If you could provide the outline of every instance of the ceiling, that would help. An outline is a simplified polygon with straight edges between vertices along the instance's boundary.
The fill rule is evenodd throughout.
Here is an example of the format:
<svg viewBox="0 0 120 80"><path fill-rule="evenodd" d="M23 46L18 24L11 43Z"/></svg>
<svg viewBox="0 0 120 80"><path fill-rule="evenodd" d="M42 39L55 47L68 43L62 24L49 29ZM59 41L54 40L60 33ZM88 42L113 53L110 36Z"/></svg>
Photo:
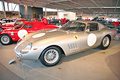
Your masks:
<svg viewBox="0 0 120 80"><path fill-rule="evenodd" d="M22 5L26 5L34 7L43 7L55 9L59 9L67 11L70 11L78 13L94 14L108 14L106 15L113 14L119 16L120 16L120 0L2 0L0 1L4 1L6 2L18 4Z"/></svg>

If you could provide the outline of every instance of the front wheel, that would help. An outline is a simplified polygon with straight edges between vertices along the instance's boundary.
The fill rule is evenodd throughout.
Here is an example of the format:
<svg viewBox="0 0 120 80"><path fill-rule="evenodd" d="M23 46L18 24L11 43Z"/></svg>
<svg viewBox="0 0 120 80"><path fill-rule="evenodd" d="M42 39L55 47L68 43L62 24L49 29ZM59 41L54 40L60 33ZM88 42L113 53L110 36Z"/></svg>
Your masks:
<svg viewBox="0 0 120 80"><path fill-rule="evenodd" d="M99 48L104 50L108 48L110 44L111 40L110 40L109 36L105 36L102 41L100 46L99 47Z"/></svg>
<svg viewBox="0 0 120 80"><path fill-rule="evenodd" d="M12 41L11 37L9 35L5 34L4 34L0 36L0 40L1 44L6 45L10 44Z"/></svg>
<svg viewBox="0 0 120 80"><path fill-rule="evenodd" d="M49 47L47 48L41 53L40 60L43 65L47 66L51 67L49 66L54 66L55 65L60 61L61 57L61 52L62 52L59 48L55 47Z"/></svg>

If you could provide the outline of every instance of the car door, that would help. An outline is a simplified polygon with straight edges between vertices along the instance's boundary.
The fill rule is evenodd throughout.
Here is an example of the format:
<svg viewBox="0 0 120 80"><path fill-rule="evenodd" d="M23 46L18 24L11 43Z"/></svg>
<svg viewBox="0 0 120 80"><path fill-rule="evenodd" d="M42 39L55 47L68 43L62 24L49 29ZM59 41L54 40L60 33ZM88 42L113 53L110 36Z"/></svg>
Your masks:
<svg viewBox="0 0 120 80"><path fill-rule="evenodd" d="M80 31L79 35L79 39L80 39L78 43L79 45L79 49L80 51L85 50L91 48L97 47L100 43L101 39L101 33L99 29L98 23L86 23L86 28L84 32L82 34Z"/></svg>
<svg viewBox="0 0 120 80"><path fill-rule="evenodd" d="M24 25L23 26L21 29L19 29L17 34L20 39L22 39L23 36L30 33L34 32L33 23L27 23Z"/></svg>
<svg viewBox="0 0 120 80"><path fill-rule="evenodd" d="M100 43L101 37L101 33L99 29L98 23L87 23L87 27L85 32L87 35L86 40L87 44L86 48L89 48L98 46Z"/></svg>

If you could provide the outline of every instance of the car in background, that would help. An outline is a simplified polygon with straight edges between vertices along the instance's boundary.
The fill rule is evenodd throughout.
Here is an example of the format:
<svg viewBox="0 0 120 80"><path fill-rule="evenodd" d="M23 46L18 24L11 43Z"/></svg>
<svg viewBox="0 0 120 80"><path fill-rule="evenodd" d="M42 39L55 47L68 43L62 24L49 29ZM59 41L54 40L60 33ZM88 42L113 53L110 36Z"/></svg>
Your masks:
<svg viewBox="0 0 120 80"><path fill-rule="evenodd" d="M6 21L4 21L0 20L0 25L3 25L1 24L6 23Z"/></svg>
<svg viewBox="0 0 120 80"><path fill-rule="evenodd" d="M5 23L14 22L14 20L13 19L9 19L3 18L1 19L0 20L0 25L1 25Z"/></svg>
<svg viewBox="0 0 120 80"><path fill-rule="evenodd" d="M99 22L91 21L76 20L74 21L70 21L62 26L60 29L47 30L39 31L25 35L23 39L18 43L14 49L14 50L16 53L18 58L23 59L30 59L35 60L39 59L42 63L43 65L48 66L53 66L57 64L60 61L61 57L62 54L66 56L77 53L83 51L93 48L98 47L103 50L108 48L111 42L114 38L116 34L116 31L108 28L100 23Z"/></svg>
<svg viewBox="0 0 120 80"><path fill-rule="evenodd" d="M58 28L58 27L52 24L46 24L43 22L23 22L25 23L21 26L17 25L18 26L11 28L13 29L6 29L2 31L0 31L0 40L1 44L6 45L7 45L14 41L19 41L17 40L22 39L23 36L30 33L41 30L51 29Z"/></svg>
<svg viewBox="0 0 120 80"><path fill-rule="evenodd" d="M120 22L120 19L117 19L118 22Z"/></svg>
<svg viewBox="0 0 120 80"><path fill-rule="evenodd" d="M10 28L17 26L17 25L22 26L25 21L26 20L16 20L15 22L5 23L4 22L1 26L0 24L0 31L4 31L2 30Z"/></svg>
<svg viewBox="0 0 120 80"><path fill-rule="evenodd" d="M92 21L96 21L104 25L108 24L107 23L107 21L102 17L96 17L91 20Z"/></svg>

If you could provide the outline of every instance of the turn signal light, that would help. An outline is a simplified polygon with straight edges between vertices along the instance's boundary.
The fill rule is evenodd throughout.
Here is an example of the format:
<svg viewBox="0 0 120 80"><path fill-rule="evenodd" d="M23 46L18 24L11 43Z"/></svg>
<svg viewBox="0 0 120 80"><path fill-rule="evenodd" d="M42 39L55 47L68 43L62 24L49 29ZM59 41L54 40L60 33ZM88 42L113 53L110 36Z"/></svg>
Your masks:
<svg viewBox="0 0 120 80"><path fill-rule="evenodd" d="M37 50L37 48L32 49L35 50Z"/></svg>

